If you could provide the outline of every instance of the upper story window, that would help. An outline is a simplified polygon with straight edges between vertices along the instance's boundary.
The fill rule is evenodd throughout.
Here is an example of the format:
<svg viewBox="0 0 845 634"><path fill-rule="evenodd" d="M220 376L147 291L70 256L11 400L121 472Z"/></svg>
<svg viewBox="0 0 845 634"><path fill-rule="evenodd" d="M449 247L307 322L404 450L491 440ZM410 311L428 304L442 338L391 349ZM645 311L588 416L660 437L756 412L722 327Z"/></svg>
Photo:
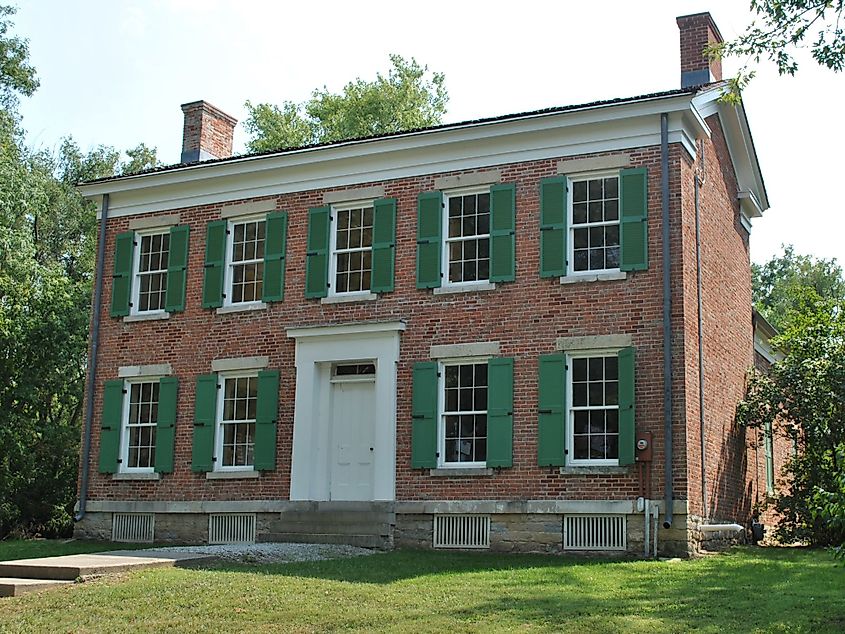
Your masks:
<svg viewBox="0 0 845 634"><path fill-rule="evenodd" d="M616 353L607 355L579 356L571 358L570 386L569 433L571 452L569 462L574 465L616 465L619 459L619 366L618 357Z"/></svg>
<svg viewBox="0 0 845 634"><path fill-rule="evenodd" d="M131 304L132 314L156 312L161 312L165 310L168 275L167 274L170 245L170 232L142 233L138 232L136 236L136 255L134 264L135 280L133 286L135 294Z"/></svg>
<svg viewBox="0 0 845 634"><path fill-rule="evenodd" d="M156 438L159 402L159 380L155 379L128 383L128 397L125 401L124 422L122 427L121 458L122 471L153 471L155 464Z"/></svg>
<svg viewBox="0 0 845 634"><path fill-rule="evenodd" d="M263 287L265 239L265 218L231 221L229 228L229 260L227 270L227 304L238 304L262 301Z"/></svg>
<svg viewBox="0 0 845 634"><path fill-rule="evenodd" d="M445 209L444 220L444 268L446 272L445 284L457 284L489 281L490 275L490 192L488 187L480 190L449 193L444 194Z"/></svg>
<svg viewBox="0 0 845 634"><path fill-rule="evenodd" d="M371 288L373 266L372 257L374 217L374 210L372 204L358 204L333 208L332 255L332 275L334 280L333 293L338 294L369 292Z"/></svg>
<svg viewBox="0 0 845 634"><path fill-rule="evenodd" d="M487 458L488 366L486 362L463 362L444 364L441 373L442 380L441 441L441 464L460 466L485 466Z"/></svg>
<svg viewBox="0 0 845 634"><path fill-rule="evenodd" d="M252 469L254 461L257 401L258 397L258 376L253 375L225 376L221 377L223 395L218 416L217 450L216 455L221 457L217 466L221 469Z"/></svg>
<svg viewBox="0 0 845 634"><path fill-rule="evenodd" d="M570 234L571 251L569 260L574 264L572 269L574 273L595 271L620 270L619 186L619 178L615 175L604 175L585 178L571 179Z"/></svg>

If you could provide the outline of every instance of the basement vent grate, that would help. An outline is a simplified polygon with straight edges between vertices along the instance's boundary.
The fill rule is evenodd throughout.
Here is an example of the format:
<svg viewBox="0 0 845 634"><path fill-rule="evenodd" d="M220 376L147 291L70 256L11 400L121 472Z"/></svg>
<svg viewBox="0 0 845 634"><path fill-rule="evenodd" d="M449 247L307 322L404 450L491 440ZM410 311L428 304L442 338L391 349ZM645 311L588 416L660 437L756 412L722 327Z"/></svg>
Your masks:
<svg viewBox="0 0 845 634"><path fill-rule="evenodd" d="M563 529L563 544L565 550L591 550L595 551L608 550L626 550L626 515L570 515L564 516Z"/></svg>
<svg viewBox="0 0 845 634"><path fill-rule="evenodd" d="M154 513L113 513L112 541L117 542L150 543L154 541Z"/></svg>
<svg viewBox="0 0 845 634"><path fill-rule="evenodd" d="M490 547L490 528L491 524L489 515L434 515L434 548L486 549Z"/></svg>
<svg viewBox="0 0 845 634"><path fill-rule="evenodd" d="M254 543L256 539L256 514L209 514L209 544L242 543Z"/></svg>

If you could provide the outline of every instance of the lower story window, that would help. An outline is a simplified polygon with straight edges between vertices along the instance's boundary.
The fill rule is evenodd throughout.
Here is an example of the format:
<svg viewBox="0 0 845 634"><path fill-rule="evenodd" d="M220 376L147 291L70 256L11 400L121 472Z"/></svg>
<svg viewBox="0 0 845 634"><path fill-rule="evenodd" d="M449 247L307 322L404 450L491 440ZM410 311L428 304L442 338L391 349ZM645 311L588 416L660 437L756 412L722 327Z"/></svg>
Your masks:
<svg viewBox="0 0 845 634"><path fill-rule="evenodd" d="M123 443L122 462L124 469L131 470L139 469L150 470L155 466L156 428L158 417L159 389L159 381L134 382L129 385L129 395Z"/></svg>
<svg viewBox="0 0 845 634"><path fill-rule="evenodd" d="M221 457L220 468L247 468L252 466L254 461L255 429L257 397L257 376L233 376L223 378L223 395L218 437L219 447L218 455Z"/></svg>
<svg viewBox="0 0 845 634"><path fill-rule="evenodd" d="M487 362L444 365L442 369L442 432L443 444L442 463L447 464L476 463L487 463Z"/></svg>
<svg viewBox="0 0 845 634"><path fill-rule="evenodd" d="M570 462L577 464L617 464L619 456L619 409L618 402L619 381L618 358L616 354L608 355L571 358L569 391L571 407L569 413L571 446Z"/></svg>

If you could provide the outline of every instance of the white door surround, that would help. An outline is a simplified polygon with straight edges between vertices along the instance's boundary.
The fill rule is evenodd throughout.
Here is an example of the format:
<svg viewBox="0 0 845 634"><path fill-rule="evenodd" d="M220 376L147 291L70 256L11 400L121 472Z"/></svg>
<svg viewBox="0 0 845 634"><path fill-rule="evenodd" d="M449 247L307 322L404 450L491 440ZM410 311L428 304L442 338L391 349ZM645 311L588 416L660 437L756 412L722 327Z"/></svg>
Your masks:
<svg viewBox="0 0 845 634"><path fill-rule="evenodd" d="M368 322L345 325L287 329L287 336L296 340L296 386L291 474L290 500L328 501L332 499L332 477L337 456L332 440L333 389L332 366L344 362L374 362L376 367L372 399L374 418L372 425L372 500L391 501L395 499L396 411L396 368L399 357L399 339L406 323L396 322Z"/></svg>

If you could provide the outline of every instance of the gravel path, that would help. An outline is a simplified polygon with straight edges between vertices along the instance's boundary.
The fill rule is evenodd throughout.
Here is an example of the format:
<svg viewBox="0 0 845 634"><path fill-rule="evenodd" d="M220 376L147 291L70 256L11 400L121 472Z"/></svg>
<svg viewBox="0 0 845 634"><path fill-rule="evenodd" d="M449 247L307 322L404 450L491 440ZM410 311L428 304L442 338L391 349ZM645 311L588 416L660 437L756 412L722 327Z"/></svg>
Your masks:
<svg viewBox="0 0 845 634"><path fill-rule="evenodd" d="M346 545L293 543L257 543L250 544L202 545L194 546L158 547L154 550L168 552L192 552L212 555L224 560L245 563L274 563L316 561L369 555L378 551Z"/></svg>

